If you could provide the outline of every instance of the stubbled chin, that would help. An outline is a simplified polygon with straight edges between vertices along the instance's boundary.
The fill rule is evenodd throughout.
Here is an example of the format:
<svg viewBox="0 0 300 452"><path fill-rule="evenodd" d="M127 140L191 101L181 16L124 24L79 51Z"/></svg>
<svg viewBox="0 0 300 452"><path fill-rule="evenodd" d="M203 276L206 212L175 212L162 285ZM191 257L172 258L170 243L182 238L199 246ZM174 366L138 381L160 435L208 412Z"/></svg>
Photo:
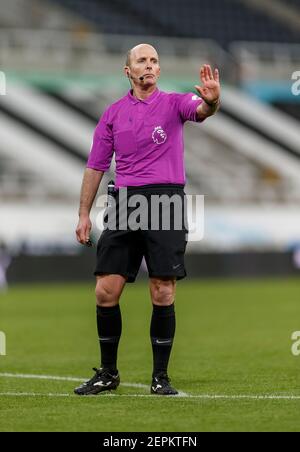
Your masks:
<svg viewBox="0 0 300 452"><path fill-rule="evenodd" d="M148 85L154 85L156 83L156 79L151 77L147 77L149 78L145 78L143 85L145 86Z"/></svg>

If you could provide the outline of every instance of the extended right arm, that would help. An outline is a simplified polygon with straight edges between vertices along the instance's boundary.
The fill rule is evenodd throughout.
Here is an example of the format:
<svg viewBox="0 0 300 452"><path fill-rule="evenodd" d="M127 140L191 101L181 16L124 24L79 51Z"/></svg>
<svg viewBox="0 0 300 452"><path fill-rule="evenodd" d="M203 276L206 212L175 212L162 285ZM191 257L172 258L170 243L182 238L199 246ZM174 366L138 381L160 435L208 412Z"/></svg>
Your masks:
<svg viewBox="0 0 300 452"><path fill-rule="evenodd" d="M82 244L86 244L87 240L89 240L90 233L92 226L90 218L90 212L96 195L101 181L104 173L105 172L96 170L90 168L86 168L84 175L81 189L78 227L77 225L76 234L77 240Z"/></svg>
<svg viewBox="0 0 300 452"><path fill-rule="evenodd" d="M109 118L109 108L103 113L94 133L92 147L88 158L87 165L84 175L81 189L79 215L79 222L76 231L77 240L82 244L86 244L90 237L89 237L92 226L90 219L90 212L101 181L103 176L104 172L109 170L114 149L113 135L112 130L112 124Z"/></svg>

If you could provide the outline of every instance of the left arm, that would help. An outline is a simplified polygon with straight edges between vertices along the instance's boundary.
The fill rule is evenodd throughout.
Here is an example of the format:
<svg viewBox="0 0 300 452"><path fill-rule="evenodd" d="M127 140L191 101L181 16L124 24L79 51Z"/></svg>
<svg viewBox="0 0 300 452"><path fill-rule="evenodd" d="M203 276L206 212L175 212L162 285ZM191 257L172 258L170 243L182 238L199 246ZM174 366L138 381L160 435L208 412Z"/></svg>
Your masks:
<svg viewBox="0 0 300 452"><path fill-rule="evenodd" d="M210 116L214 115L218 111L220 107L220 90L219 72L216 68L213 74L212 70L210 65L205 65L201 67L200 76L203 86L196 85L195 87L199 93L204 102L201 103L197 109L197 115L199 120L203 120Z"/></svg>

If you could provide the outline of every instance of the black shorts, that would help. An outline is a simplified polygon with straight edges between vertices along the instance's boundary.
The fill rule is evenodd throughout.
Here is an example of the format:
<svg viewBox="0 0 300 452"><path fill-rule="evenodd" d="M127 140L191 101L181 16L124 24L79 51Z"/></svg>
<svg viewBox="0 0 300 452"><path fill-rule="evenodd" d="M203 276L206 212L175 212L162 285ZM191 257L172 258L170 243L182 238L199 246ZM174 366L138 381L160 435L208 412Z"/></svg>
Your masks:
<svg viewBox="0 0 300 452"><path fill-rule="evenodd" d="M115 222L116 228L106 227L100 237L97 248L97 263L94 275L113 274L119 274L127 278L127 282L134 282L144 257L148 268L149 277L161 277L181 279L186 276L184 257L186 249L188 228L187 229L186 198L183 185L165 184L167 185L149 185L138 187L127 187L127 195L126 199L127 211L123 218L129 219L135 208L128 206L129 201L135 195L142 195L147 202L147 207L144 208L143 212L147 211L146 220L141 227L132 229L132 224L129 228L128 223L120 227L121 221L119 217L120 211L124 205L120 201L122 188L114 195L116 206L117 217ZM156 195L156 200L163 195L166 201L176 195L176 208L171 201L169 210L160 204L159 211L152 210L152 195ZM163 219L169 218L169 224L163 224ZM154 217L156 220L155 224L151 221ZM108 218L105 214L104 221ZM181 222L177 220L181 216ZM175 221L175 211L177 216ZM140 220L141 216L136 218Z"/></svg>

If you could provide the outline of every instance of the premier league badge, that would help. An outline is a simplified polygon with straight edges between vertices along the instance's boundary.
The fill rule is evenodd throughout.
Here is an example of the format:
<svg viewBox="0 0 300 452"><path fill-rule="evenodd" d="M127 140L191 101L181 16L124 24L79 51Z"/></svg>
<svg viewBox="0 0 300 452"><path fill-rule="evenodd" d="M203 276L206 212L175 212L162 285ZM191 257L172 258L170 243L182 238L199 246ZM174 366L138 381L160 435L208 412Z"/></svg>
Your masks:
<svg viewBox="0 0 300 452"><path fill-rule="evenodd" d="M154 142L154 143L159 144L163 144L167 139L167 135L166 133L161 126L156 126L152 134L152 138Z"/></svg>

